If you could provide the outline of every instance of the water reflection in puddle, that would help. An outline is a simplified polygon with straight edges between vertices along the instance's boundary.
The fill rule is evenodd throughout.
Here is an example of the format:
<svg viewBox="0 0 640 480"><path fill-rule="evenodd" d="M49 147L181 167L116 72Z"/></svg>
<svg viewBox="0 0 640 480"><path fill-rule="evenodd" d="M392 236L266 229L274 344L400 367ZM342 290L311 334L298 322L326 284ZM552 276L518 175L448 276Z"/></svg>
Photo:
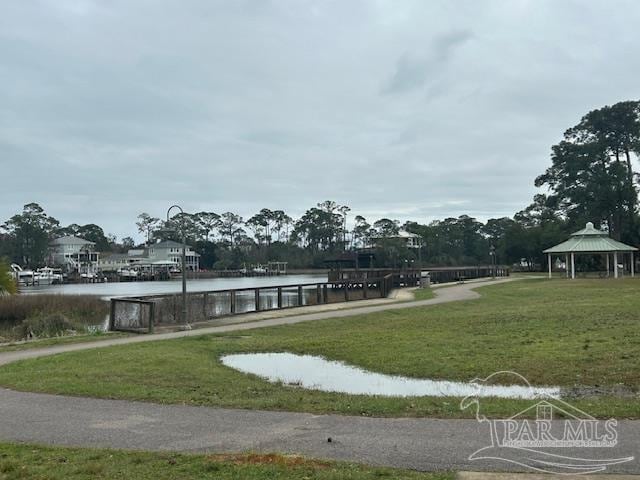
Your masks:
<svg viewBox="0 0 640 480"><path fill-rule="evenodd" d="M254 354L235 354L223 356L221 360L224 365L246 373L254 374L275 383L280 382L308 389L352 394L375 395L398 397L423 396L448 397L464 397L470 395L485 397L532 399L544 395L554 397L560 397L560 388L543 388L518 385L486 385L480 386L470 382L460 382L420 379L374 373L336 361L330 361L320 357L287 353L256 353Z"/></svg>

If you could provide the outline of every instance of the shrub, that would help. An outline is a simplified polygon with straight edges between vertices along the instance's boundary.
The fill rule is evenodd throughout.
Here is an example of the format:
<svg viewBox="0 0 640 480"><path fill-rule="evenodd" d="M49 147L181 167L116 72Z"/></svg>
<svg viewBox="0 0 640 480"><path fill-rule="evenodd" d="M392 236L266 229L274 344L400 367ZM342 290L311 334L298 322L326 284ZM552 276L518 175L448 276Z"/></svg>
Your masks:
<svg viewBox="0 0 640 480"><path fill-rule="evenodd" d="M69 319L60 313L48 314L44 314L25 320L13 328L15 338L25 339L60 336L75 332L75 327Z"/></svg>
<svg viewBox="0 0 640 480"><path fill-rule="evenodd" d="M10 273L8 265L4 261L0 260L0 297L9 294L15 294L17 291L17 286L14 279Z"/></svg>
<svg viewBox="0 0 640 480"><path fill-rule="evenodd" d="M0 296L0 336L15 339L21 339L28 338L28 326L39 332L36 336L44 336L43 332L52 331L53 336L63 334L65 330L71 329L84 331L88 326L102 324L109 310L108 303L95 296L54 295L21 295ZM60 317L56 320L50 317L55 315L61 316L64 320L65 328L46 328L38 322L50 323L54 325L60 325ZM36 322L22 328L22 323Z"/></svg>

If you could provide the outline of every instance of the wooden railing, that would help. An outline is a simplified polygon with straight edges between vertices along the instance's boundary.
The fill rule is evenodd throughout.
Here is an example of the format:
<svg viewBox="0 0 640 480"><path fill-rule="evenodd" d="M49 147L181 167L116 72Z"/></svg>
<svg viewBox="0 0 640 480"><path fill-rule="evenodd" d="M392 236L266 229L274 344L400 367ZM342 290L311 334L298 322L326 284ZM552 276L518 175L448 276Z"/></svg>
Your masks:
<svg viewBox="0 0 640 480"><path fill-rule="evenodd" d="M393 288L403 283L401 279L390 274L380 278L367 278L318 283L311 283L193 292L187 292L187 319L183 319L181 293L118 298L111 299L110 330L142 332L152 332L156 326L181 325L187 323L198 323L225 316L307 306L387 297Z"/></svg>

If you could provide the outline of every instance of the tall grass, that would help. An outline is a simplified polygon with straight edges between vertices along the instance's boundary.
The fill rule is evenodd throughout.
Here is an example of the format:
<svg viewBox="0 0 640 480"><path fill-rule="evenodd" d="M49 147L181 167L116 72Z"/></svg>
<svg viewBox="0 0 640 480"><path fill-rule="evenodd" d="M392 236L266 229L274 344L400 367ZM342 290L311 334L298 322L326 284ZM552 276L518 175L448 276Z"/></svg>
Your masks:
<svg viewBox="0 0 640 480"><path fill-rule="evenodd" d="M18 295L0 296L0 340L19 340L34 337L42 337L62 335L71 331L86 331L88 326L101 324L108 313L109 308L108 303L95 296L57 295Z"/></svg>

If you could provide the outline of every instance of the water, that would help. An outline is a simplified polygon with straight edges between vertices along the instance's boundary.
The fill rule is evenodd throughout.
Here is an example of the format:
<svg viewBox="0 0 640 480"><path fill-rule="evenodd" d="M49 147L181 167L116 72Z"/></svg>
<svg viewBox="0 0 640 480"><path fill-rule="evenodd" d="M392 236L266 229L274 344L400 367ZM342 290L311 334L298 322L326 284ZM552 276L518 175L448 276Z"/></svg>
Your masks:
<svg viewBox="0 0 640 480"><path fill-rule="evenodd" d="M47 285L21 288L21 293L30 294L96 295L108 299L113 297L180 293L182 288L181 280L170 280L168 281L129 282L116 282L89 284L79 284ZM266 277L249 277L202 279L187 279L187 292L205 291L265 286L288 285L306 283L327 282L326 272L321 274L285 275Z"/></svg>
<svg viewBox="0 0 640 480"><path fill-rule="evenodd" d="M469 396L532 399L542 396L560 397L560 389L555 387L548 388L530 387L521 385L481 385L474 383L410 378L370 372L338 361L330 361L321 357L288 353L255 353L253 354L235 354L223 356L221 360L224 365L246 373L254 374L273 383L282 383L299 386L308 389L340 393L400 397L423 396L448 397L464 397Z"/></svg>

